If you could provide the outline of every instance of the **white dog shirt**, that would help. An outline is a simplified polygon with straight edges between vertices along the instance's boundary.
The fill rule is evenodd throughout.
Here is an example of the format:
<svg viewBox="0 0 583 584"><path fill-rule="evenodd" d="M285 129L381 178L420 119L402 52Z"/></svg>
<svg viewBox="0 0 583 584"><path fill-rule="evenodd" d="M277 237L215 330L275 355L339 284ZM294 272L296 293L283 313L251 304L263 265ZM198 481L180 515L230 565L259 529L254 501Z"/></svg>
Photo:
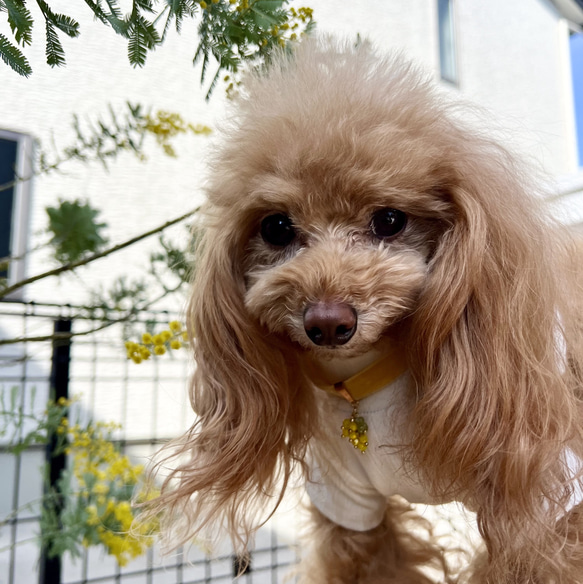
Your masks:
<svg viewBox="0 0 583 584"><path fill-rule="evenodd" d="M327 439L311 441L310 447L311 472L307 485L307 490L312 502L318 510L338 525L358 531L364 531L376 527L383 519L388 496L400 495L413 503L436 503L423 487L417 477L410 475L404 468L401 452L408 440L404 426L410 412L412 400L409 395L410 377L406 372L383 389L360 401L358 410L368 425L368 449L364 454L353 447L348 440L341 438L341 428L343 420L351 415L352 407L348 402L320 390L316 391L321 403L321 431Z"/></svg>
<svg viewBox="0 0 583 584"><path fill-rule="evenodd" d="M340 526L357 531L368 531L380 524L383 519L388 497L400 495L412 503L434 504L447 502L435 500L423 486L419 478L405 468L401 452L409 440L405 424L413 406L413 398L410 394L410 375L405 373L381 390L360 401L358 410L368 424L368 449L364 454L352 446L348 440L340 438L343 419L351 417L352 407L348 402L318 389L316 394L321 402L321 429L324 440L313 440L310 444L310 475L306 486L309 497L316 508L325 516ZM576 477L583 468L583 462L569 449L565 449L565 463L571 476ZM575 479L567 511L583 501L583 489L580 481Z"/></svg>

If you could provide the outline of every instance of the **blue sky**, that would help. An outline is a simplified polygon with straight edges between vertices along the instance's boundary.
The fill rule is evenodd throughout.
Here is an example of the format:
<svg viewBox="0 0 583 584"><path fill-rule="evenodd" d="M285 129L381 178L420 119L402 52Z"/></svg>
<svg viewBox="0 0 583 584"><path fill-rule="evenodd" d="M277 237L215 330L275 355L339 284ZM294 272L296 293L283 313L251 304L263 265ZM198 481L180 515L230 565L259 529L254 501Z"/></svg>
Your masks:
<svg viewBox="0 0 583 584"><path fill-rule="evenodd" d="M578 154L579 166L583 166L583 33L572 35L570 40L572 69L573 75L573 83L575 102L575 109L577 125Z"/></svg>

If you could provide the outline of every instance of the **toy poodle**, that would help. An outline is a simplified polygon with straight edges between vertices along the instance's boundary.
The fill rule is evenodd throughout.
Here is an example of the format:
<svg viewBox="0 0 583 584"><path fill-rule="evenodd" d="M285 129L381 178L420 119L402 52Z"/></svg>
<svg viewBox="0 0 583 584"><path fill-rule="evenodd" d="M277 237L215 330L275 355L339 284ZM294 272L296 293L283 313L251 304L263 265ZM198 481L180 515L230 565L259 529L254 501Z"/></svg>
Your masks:
<svg viewBox="0 0 583 584"><path fill-rule="evenodd" d="M462 578L484 584L570 584L583 582L582 394L581 291L572 242L565 227L555 225L540 194L510 153L464 119L464 108L452 103L425 76L399 56L380 58L366 42L355 46L328 39L304 41L292 55L281 54L266 70L250 75L235 103L235 113L214 159L188 316L197 367L191 385L191 401L198 418L186 435L173 444L174 464L154 508L164 510L163 526L178 544L208 531L226 530L241 550L264 519L277 507L297 470L301 472L310 499L313 527L301 581L322 584L424 583L453 580L446 551L411 504L458 501L476 513L484 546Z"/></svg>

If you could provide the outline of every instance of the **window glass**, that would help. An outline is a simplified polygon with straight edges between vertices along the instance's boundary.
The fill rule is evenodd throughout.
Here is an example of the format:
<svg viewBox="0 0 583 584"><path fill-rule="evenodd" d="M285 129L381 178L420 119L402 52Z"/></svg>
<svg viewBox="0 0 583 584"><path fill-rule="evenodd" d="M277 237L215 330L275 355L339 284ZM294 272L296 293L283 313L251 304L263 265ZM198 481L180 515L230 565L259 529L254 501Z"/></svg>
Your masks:
<svg viewBox="0 0 583 584"><path fill-rule="evenodd" d="M11 244L13 231L12 226L13 218L14 196L15 187L11 184L15 178L15 171L17 159L18 142L4 138L0 138L0 259L8 256L12 253ZM0 271L0 278L8 277L6 271Z"/></svg>
<svg viewBox="0 0 583 584"><path fill-rule="evenodd" d="M570 41L571 64L573 83L574 98L578 151L578 163L580 167L583 166L583 33L571 34Z"/></svg>
<svg viewBox="0 0 583 584"><path fill-rule="evenodd" d="M453 0L438 0L438 16L439 38L440 67L442 80L443 79L456 84L458 80L457 73L455 46L454 22L453 13Z"/></svg>

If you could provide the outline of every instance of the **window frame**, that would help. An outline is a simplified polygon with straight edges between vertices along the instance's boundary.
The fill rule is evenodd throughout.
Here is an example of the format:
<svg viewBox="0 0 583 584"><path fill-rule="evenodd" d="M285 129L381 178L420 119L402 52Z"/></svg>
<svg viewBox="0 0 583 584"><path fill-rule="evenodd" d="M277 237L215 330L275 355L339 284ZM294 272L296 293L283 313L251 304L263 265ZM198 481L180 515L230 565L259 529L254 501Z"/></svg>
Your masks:
<svg viewBox="0 0 583 584"><path fill-rule="evenodd" d="M0 129L0 138L17 142L15 178L22 178L14 184L11 224L10 245L11 257L15 258L9 264L7 272L7 282L9 286L25 278L26 272L26 258L28 250L33 186L33 162L35 142L31 135L4 129ZM23 290L21 289L7 296L7 300L14 300L22 298Z"/></svg>

